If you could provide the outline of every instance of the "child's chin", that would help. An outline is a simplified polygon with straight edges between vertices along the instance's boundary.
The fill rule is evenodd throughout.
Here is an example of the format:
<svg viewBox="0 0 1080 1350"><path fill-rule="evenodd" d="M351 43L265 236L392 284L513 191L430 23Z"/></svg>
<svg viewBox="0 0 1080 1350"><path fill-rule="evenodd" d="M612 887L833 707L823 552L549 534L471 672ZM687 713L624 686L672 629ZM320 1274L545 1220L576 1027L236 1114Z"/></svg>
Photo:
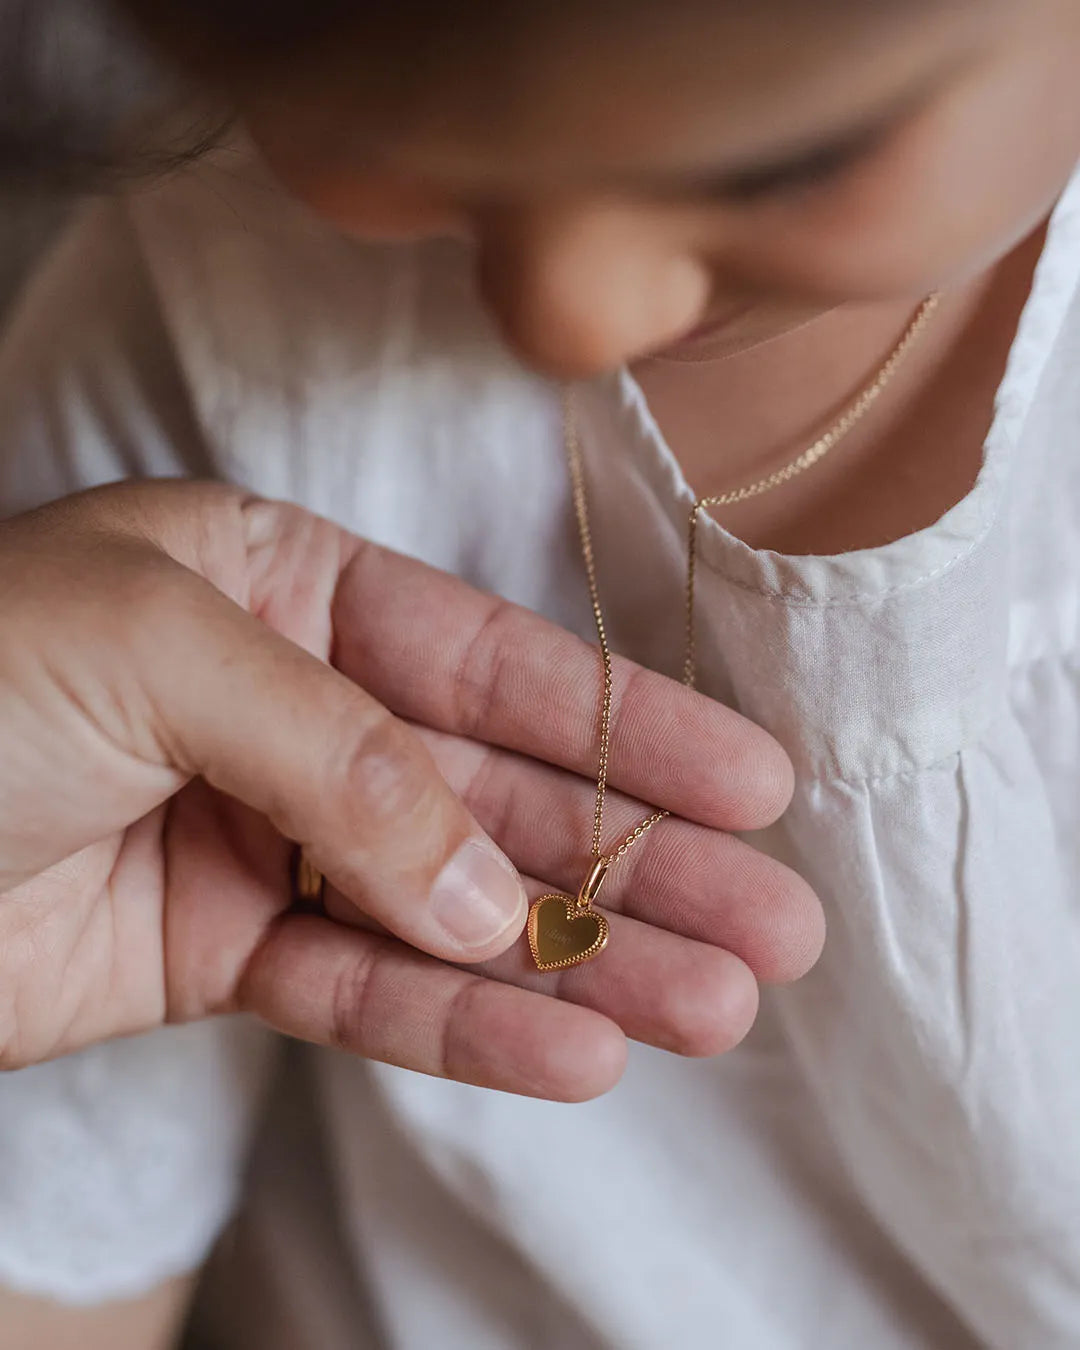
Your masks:
<svg viewBox="0 0 1080 1350"><path fill-rule="evenodd" d="M734 355L772 340L806 324L833 307L819 304L763 302L743 302L715 308L707 318L688 333L649 355L666 359L716 359Z"/></svg>

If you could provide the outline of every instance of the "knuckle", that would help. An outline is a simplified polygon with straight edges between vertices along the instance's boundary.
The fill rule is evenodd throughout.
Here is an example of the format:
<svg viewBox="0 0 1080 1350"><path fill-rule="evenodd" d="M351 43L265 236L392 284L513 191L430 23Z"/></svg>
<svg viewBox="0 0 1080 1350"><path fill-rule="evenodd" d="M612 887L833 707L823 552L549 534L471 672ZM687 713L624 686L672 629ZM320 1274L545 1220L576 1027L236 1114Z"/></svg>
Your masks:
<svg viewBox="0 0 1080 1350"><path fill-rule="evenodd" d="M363 1054L373 1058L378 1058L369 1012L375 976L376 957L373 952L363 957L358 956L342 965L335 978L330 998L330 1024L328 1030L328 1042L331 1047L353 1054Z"/></svg>
<svg viewBox="0 0 1080 1350"><path fill-rule="evenodd" d="M359 734L354 734L346 752L341 777L349 817L356 822L360 836L379 838L407 831L419 818L425 821L437 817L442 785L433 763L417 739L398 719L384 709L369 715Z"/></svg>
<svg viewBox="0 0 1080 1350"><path fill-rule="evenodd" d="M485 618L469 639L452 678L452 698L456 724L464 735L477 736L488 723L504 683L508 651L514 646L503 641L503 630L512 620L513 606L507 601L494 597Z"/></svg>
<svg viewBox="0 0 1080 1350"><path fill-rule="evenodd" d="M615 677L612 700L612 717L640 705L644 705L648 702L650 689L656 685L658 678L657 674L645 667L621 659L615 663Z"/></svg>
<svg viewBox="0 0 1080 1350"><path fill-rule="evenodd" d="M473 1034L474 1024L474 1008L482 989L479 979L467 978L452 995L443 1013L443 1023L435 1072L445 1078L469 1081L476 1071L476 1051Z"/></svg>
<svg viewBox="0 0 1080 1350"><path fill-rule="evenodd" d="M489 747L484 747L467 782L456 787L465 807L477 818L483 821L486 833L495 840L504 840L510 835L512 823L518 819L526 818L530 811L535 811L536 801L527 794L521 774L513 772L511 764Z"/></svg>
<svg viewBox="0 0 1080 1350"><path fill-rule="evenodd" d="M273 541L288 523L302 518L304 514L301 509L290 503L271 500L252 493L244 493L236 503L239 516L243 541L248 553L257 552Z"/></svg>
<svg viewBox="0 0 1080 1350"><path fill-rule="evenodd" d="M335 586L339 584L342 559L342 532L331 522L291 503L264 499L248 494L236 501L242 558L231 570L244 578L247 602L255 613L260 613L271 595L281 587L284 575L293 586L301 576L305 590L315 591L329 604Z"/></svg>

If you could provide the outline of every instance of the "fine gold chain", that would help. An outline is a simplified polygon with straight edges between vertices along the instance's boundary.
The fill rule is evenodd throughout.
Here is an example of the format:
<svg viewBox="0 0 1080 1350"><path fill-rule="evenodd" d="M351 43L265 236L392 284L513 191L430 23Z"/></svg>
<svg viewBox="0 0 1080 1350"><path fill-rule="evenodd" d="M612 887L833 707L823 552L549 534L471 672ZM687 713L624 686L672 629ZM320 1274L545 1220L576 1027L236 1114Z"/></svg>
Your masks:
<svg viewBox="0 0 1080 1350"><path fill-rule="evenodd" d="M940 304L940 296L936 293L929 296L920 306L897 346L874 378L856 397L833 426L810 447L787 465L753 484L724 493L698 499L692 507L688 527L684 684L692 688L696 685L696 646L694 616L694 597L697 563L697 539L700 516L703 510L744 502L783 484L817 464L858 425L880 398L923 333Z"/></svg>
<svg viewBox="0 0 1080 1350"><path fill-rule="evenodd" d="M941 300L935 293L923 302L889 358L834 424L816 442L787 465L756 482L725 493L697 499L691 509L688 526L687 579L685 597L686 638L683 683L690 688L696 687L695 595L699 519L705 509L739 503L781 486L819 462L855 428L875 405L926 328ZM640 823L609 855L602 852L603 825L609 767L613 697L613 666L599 591L576 406L572 387L563 390L563 430L579 537L603 668L603 684L596 796L592 843L593 870L578 900L591 901L608 867L617 861L670 812L659 810Z"/></svg>
<svg viewBox="0 0 1080 1350"><path fill-rule="evenodd" d="M582 456L572 389L568 385L563 392L564 439L569 463L575 512L593 616L602 660L603 692L592 846L592 857L597 862L603 861L602 841L610 747L611 715L613 699L613 665L599 593ZM609 865L619 859L646 833L670 813L659 810L640 824L607 859Z"/></svg>

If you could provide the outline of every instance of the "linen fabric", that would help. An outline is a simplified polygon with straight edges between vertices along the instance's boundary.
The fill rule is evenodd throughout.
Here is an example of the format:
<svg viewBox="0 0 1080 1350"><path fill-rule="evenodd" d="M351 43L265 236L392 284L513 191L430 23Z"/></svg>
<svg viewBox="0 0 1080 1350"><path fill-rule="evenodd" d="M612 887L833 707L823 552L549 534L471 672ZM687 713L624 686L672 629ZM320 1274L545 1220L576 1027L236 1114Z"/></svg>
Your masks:
<svg viewBox="0 0 1080 1350"><path fill-rule="evenodd" d="M794 988L764 991L759 1022L744 1046L718 1061L690 1062L636 1046L620 1087L585 1107L517 1099L309 1049L301 1054L333 1202L304 1184L313 1154L279 1149L255 1172L243 1278L229 1295L251 1314L234 1344L297 1350L369 1346L439 1350L1067 1350L1080 1340L1080 184L1059 205L1011 356L975 488L933 525L887 546L834 557L790 557L749 548L713 521L702 524L699 586L700 686L776 734L796 763L798 790L784 819L751 840L807 877L826 905L830 939L819 967ZM469 250L451 242L387 248L343 241L281 198L252 163L232 157L86 215L31 287L0 351L0 503L11 512L75 488L135 474L213 475L304 504L368 536L446 568L593 637L561 442L558 390L520 369L501 347L472 293ZM0 1081L0 1175L0 1280L34 1292L91 1302L132 1293L202 1259L235 1200L272 1039L244 1023L201 1025L95 1049ZM693 496L632 378L625 370L581 390L582 435L604 604L615 649L675 676L680 671L685 522ZM295 1104L295 1064L278 1085ZM363 1297L367 1326L342 1313Z"/></svg>

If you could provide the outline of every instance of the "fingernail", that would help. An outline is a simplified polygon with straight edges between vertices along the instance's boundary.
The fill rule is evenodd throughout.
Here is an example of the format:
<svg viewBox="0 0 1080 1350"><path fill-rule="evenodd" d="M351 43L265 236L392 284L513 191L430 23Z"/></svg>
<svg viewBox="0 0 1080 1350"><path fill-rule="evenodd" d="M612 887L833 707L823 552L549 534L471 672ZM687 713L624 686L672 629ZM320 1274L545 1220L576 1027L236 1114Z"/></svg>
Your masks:
<svg viewBox="0 0 1080 1350"><path fill-rule="evenodd" d="M435 919L455 944L467 949L487 947L513 924L523 919L526 905L525 894L519 878L504 856L484 840L470 839L459 848L440 873L431 892L431 910Z"/></svg>

